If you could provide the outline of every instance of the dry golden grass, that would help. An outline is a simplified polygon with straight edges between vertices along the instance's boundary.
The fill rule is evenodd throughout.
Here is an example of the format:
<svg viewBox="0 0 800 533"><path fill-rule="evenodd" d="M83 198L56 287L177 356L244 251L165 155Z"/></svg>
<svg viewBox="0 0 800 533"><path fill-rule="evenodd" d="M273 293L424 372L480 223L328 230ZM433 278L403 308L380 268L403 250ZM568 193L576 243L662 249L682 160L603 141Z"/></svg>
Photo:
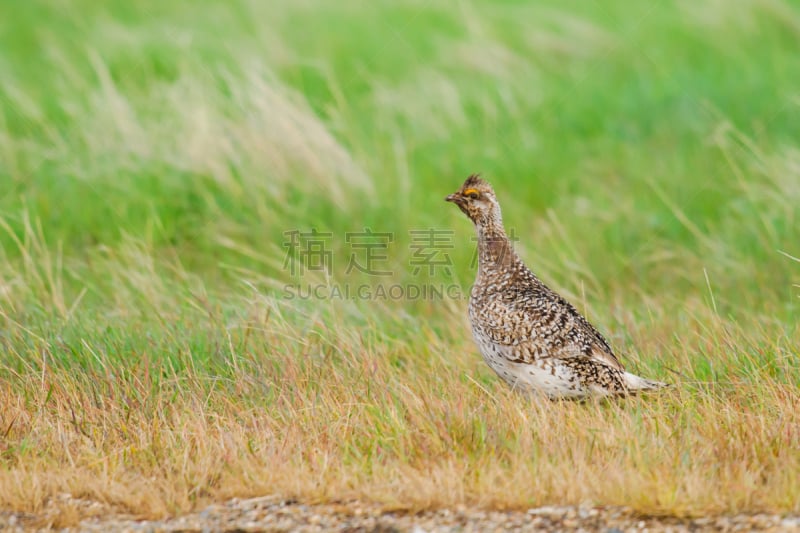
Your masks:
<svg viewBox="0 0 800 533"><path fill-rule="evenodd" d="M544 402L514 394L489 375L469 341L461 315L450 314L448 334L438 334L414 318L415 345L386 337L373 325L351 326L348 306L303 318L283 302L262 297L240 302L248 310L236 324L213 312L192 326L218 342L214 372L192 369L190 345L175 339L179 371L157 355L163 345L116 355L93 350L90 340L81 343L97 364L81 372L48 361L48 352L69 349L69 340L31 339L28 357L37 352L42 359L4 383L0 391L3 469L0 473L0 506L37 513L58 493L99 501L137 516L157 517L188 510L215 499L276 493L312 500L370 499L391 506L418 508L462 503L499 508L519 508L550 503L624 504L646 512L688 514L750 510L799 511L800 491L794 474L800 470L800 393L786 378L797 374L790 337L767 325L756 338L705 308L691 309L695 322L666 321L637 332L657 366L679 369L685 377L673 376L675 387L665 393L609 402ZM693 381L706 364L718 378L709 383ZM762 358L767 349L777 355Z"/></svg>

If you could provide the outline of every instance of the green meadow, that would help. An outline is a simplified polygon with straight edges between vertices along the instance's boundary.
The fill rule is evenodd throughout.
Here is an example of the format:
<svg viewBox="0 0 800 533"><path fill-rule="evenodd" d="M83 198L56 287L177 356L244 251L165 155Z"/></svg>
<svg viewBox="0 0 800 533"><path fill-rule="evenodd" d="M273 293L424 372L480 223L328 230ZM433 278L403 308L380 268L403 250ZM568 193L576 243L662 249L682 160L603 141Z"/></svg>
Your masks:
<svg viewBox="0 0 800 533"><path fill-rule="evenodd" d="M800 143L800 8L789 0L627 2L355 1L104 2L40 0L0 6L0 508L35 513L61 492L97 501L143 518L179 514L225 498L277 494L310 502L361 499L408 510L462 504L501 509L553 504L628 505L641 512L685 515L742 511L800 512ZM674 384L667 392L610 402L544 402L511 392L482 361L468 329L466 296L475 276L473 227L444 197L477 171L494 185L518 251L534 272L575 304L608 337L628 370Z"/></svg>

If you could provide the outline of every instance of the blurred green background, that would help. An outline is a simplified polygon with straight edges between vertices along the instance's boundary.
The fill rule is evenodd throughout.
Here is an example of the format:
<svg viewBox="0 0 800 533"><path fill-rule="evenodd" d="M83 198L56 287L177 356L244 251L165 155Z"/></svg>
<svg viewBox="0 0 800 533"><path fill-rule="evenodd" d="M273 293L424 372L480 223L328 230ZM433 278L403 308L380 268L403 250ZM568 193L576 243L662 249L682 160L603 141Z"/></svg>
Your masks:
<svg viewBox="0 0 800 533"><path fill-rule="evenodd" d="M435 280L470 287L473 229L457 210L442 201L469 173L480 172L496 186L507 224L517 232L522 256L549 284L594 305L601 321L609 321L607 302L635 305L637 315L682 308L699 299L725 315L762 313L791 327L797 320L799 264L783 253L800 257L800 54L800 11L794 3L777 0L646 2L440 2L409 1L175 2L8 1L0 10L0 240L8 316L49 315L54 305L73 318L83 312L102 323L110 306L139 306L120 297L120 285L133 283L125 269L147 257L149 275L170 287L186 287L190 276L221 305L247 280L270 294L291 279L284 262L286 230L315 228L333 233L334 278L347 280L345 233L367 227L396 235L389 251L393 281L413 283L409 229L439 228L455 230L452 274L437 272ZM437 303L407 302L409 312L437 316Z"/></svg>

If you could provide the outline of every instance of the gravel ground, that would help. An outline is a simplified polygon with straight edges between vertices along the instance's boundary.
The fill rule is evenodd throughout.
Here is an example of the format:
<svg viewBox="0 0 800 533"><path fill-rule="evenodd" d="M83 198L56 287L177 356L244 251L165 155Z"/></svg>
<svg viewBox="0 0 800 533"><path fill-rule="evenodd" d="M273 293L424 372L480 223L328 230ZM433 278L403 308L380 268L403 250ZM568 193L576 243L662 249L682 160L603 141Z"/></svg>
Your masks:
<svg viewBox="0 0 800 533"><path fill-rule="evenodd" d="M513 512L485 511L461 508L420 512L416 513L388 511L379 507L355 502L344 504L307 505L274 497L232 500L223 504L213 505L199 512L166 520L144 521L105 513L101 505L64 495L40 516L0 511L0 531L19 531L56 529L93 532L119 531L132 532L188 532L225 531L316 532L325 531L348 532L473 532L496 531L601 531L609 533L636 531L702 532L707 531L800 531L800 516L784 516L763 514L684 519L671 517L644 517L622 507L553 506ZM81 520L81 516L93 516Z"/></svg>

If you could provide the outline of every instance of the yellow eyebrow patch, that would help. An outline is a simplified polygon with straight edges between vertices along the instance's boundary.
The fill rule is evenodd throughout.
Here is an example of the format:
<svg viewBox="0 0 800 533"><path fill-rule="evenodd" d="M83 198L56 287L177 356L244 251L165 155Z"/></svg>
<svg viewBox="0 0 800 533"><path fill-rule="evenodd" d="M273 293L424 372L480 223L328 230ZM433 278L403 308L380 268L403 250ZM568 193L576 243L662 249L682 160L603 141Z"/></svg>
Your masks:
<svg viewBox="0 0 800 533"><path fill-rule="evenodd" d="M478 194L479 192L477 189L473 188L467 188L469 189L465 189L462 194L466 196L470 195L471 194Z"/></svg>

